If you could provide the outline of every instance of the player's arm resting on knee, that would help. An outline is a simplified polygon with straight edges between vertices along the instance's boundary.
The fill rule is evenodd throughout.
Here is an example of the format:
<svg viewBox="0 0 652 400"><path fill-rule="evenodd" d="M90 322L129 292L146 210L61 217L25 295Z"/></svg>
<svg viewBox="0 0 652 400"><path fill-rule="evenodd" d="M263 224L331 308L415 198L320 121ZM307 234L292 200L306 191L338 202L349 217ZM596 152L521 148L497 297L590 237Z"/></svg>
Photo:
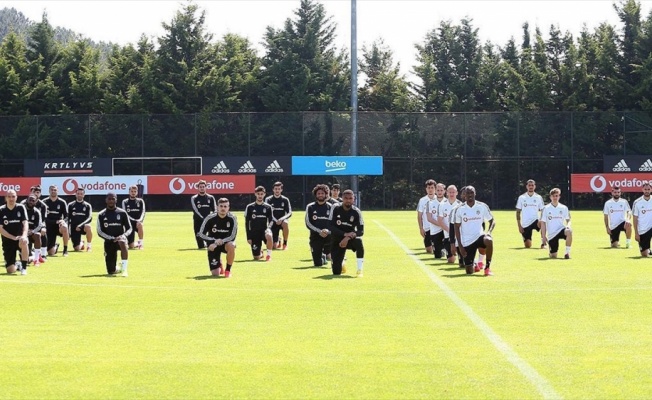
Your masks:
<svg viewBox="0 0 652 400"><path fill-rule="evenodd" d="M495 220L493 219L492 218L489 222L489 224L488 233L491 234L495 227Z"/></svg>
<svg viewBox="0 0 652 400"><path fill-rule="evenodd" d="M521 223L521 210L519 209L516 210L516 215L517 225L520 233L524 233L523 232L524 229Z"/></svg>
<svg viewBox="0 0 652 400"><path fill-rule="evenodd" d="M541 230L542 242L543 244L547 244L548 243L547 236L546 231L547 233L547 225L545 221L544 219L540 220L541 224Z"/></svg>

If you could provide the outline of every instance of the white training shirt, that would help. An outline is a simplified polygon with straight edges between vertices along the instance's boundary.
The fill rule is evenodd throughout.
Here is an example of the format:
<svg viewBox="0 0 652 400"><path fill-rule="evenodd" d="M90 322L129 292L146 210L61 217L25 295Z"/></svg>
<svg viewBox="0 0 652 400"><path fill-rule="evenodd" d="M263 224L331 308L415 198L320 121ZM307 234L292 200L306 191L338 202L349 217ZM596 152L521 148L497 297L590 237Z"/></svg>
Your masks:
<svg viewBox="0 0 652 400"><path fill-rule="evenodd" d="M566 220L570 220L570 216L568 208L561 203L558 203L556 207L551 203L550 203L544 207L541 217L541 221L546 224L546 236L548 240L553 238L566 228Z"/></svg>
<svg viewBox="0 0 652 400"><path fill-rule="evenodd" d="M516 209L521 211L521 225L525 227L529 226L536 221L539 220L539 213L544 207L544 203L543 199L540 195L535 193L531 197L527 192L519 196L516 205Z"/></svg>
<svg viewBox="0 0 652 400"><path fill-rule="evenodd" d="M433 199L428 201L428 208L430 211L431 218L437 221L438 219L438 210L440 202L436 197ZM439 226L431 223L430 226L430 234L433 235L440 233L443 229ZM445 201L444 197L441 201Z"/></svg>
<svg viewBox="0 0 652 400"><path fill-rule="evenodd" d="M642 196L635 200L633 204L632 210L632 214L637 217L638 221L637 232L639 235L648 232L652 227L652 195L649 200L645 200L644 196Z"/></svg>
<svg viewBox="0 0 652 400"><path fill-rule="evenodd" d="M455 215L455 223L460 225L460 238L462 246L466 247L475 242L478 238L484 234L482 225L485 220L492 220L493 217L489 208L486 204L476 200L472 208L466 203L457 208Z"/></svg>
<svg viewBox="0 0 652 400"><path fill-rule="evenodd" d="M460 200L457 199L456 198L452 204L448 199L443 200L445 201L440 202L437 214L438 216L443 218L443 222L445 226L449 226L451 219L451 213L453 209L462 204ZM445 238L449 238L449 231L444 231Z"/></svg>
<svg viewBox="0 0 652 400"><path fill-rule="evenodd" d="M430 227L430 223L427 219L426 210L427 204L430 199L427 194L419 200L417 208L417 211L422 213L422 216L423 228L426 232L429 231ZM433 198L437 198L434 196L433 194Z"/></svg>
<svg viewBox="0 0 652 400"><path fill-rule="evenodd" d="M628 220L629 214L631 211L628 201L626 199L620 198L617 201L612 198L605 202L603 211L604 215L607 215L609 219L609 225L610 229L614 229L618 226L624 222Z"/></svg>

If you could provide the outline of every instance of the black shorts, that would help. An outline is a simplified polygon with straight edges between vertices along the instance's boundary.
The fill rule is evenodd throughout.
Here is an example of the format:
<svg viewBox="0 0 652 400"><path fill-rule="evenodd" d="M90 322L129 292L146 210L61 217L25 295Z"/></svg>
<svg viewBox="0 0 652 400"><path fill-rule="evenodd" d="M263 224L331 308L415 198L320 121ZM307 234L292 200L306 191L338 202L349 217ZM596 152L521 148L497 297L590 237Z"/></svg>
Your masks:
<svg viewBox="0 0 652 400"><path fill-rule="evenodd" d="M487 234L482 234L478 239L469 245L464 247L466 252L466 256L464 259L464 263L467 267L473 265L477 249L480 248L486 248L484 241L486 237L492 238Z"/></svg>
<svg viewBox="0 0 652 400"><path fill-rule="evenodd" d="M613 229L611 229L610 239L612 244L616 242L619 242L620 233L624 231L625 231L625 221L623 221L623 222Z"/></svg>
<svg viewBox="0 0 652 400"><path fill-rule="evenodd" d="M209 264L209 269L212 271L222 266L220 259L221 253L228 253L224 244L222 245L216 245L215 249L212 251L209 250L207 253Z"/></svg>
<svg viewBox="0 0 652 400"><path fill-rule="evenodd" d="M548 240L549 248L549 253L551 254L555 254L558 252L559 246L559 240L561 239L566 240L566 229L568 228L564 228L554 237Z"/></svg>
<svg viewBox="0 0 652 400"><path fill-rule="evenodd" d="M62 236L59 230L59 224L56 222L46 222L46 231L48 239L47 248L48 250L54 247L56 243L57 236Z"/></svg>
<svg viewBox="0 0 652 400"><path fill-rule="evenodd" d="M423 240L424 247L432 247L432 238L430 234L430 232L429 230L425 232L425 234Z"/></svg>
<svg viewBox="0 0 652 400"><path fill-rule="evenodd" d="M19 245L19 241L9 239L3 236L2 237L2 243L3 253L5 264L5 268L11 265L15 265L16 261L16 254L20 249Z"/></svg>
<svg viewBox="0 0 652 400"><path fill-rule="evenodd" d="M523 241L531 241L532 239L532 234L533 230L540 231L539 225L539 221L535 220L533 223L526 227L523 227L523 234L522 232Z"/></svg>
<svg viewBox="0 0 652 400"><path fill-rule="evenodd" d="M266 244L265 232L266 234L267 229L263 230L254 230L250 232L249 240L251 240L252 251L252 255L256 257L260 256L262 250L262 246L264 242Z"/></svg>
<svg viewBox="0 0 652 400"><path fill-rule="evenodd" d="M646 232L642 234L639 234L640 238L639 244L639 248L641 252L645 251L650 249L650 244L652 237L652 229L651 229Z"/></svg>
<svg viewBox="0 0 652 400"><path fill-rule="evenodd" d="M82 236L85 235L84 228L85 225L81 225L79 231L76 230L77 226L70 226L70 237L73 247L76 247L80 245Z"/></svg>

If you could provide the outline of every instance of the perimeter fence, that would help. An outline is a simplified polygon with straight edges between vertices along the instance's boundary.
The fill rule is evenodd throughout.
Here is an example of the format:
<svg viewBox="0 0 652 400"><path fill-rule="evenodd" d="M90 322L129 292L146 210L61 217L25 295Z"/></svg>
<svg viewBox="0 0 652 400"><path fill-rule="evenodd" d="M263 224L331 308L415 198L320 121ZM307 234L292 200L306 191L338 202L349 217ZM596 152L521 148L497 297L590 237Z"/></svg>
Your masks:
<svg viewBox="0 0 652 400"><path fill-rule="evenodd" d="M423 185L428 178L460 187L471 183L477 190L479 198L495 209L512 209L527 179L535 179L542 195L553 187L561 187L563 200L573 208L600 208L605 195L569 194L570 173L591 173L603 171L603 155L629 155L652 154L652 113L638 112L383 113L379 112L358 112L358 155L384 156L384 176L360 176L359 187L364 209L412 209L424 192ZM0 176L22 176L23 159L66 158L276 156L351 155L351 112L295 112L291 113L218 113L171 115L88 115L0 116ZM285 192L297 207L313 200L310 191L315 184L340 182L345 187L350 185L347 177L300 176L258 177L258 183L271 187L272 182L279 179L284 182ZM201 173L193 163L162 164L148 167L134 163L130 174L174 174ZM179 200L161 201L160 209L173 208Z"/></svg>

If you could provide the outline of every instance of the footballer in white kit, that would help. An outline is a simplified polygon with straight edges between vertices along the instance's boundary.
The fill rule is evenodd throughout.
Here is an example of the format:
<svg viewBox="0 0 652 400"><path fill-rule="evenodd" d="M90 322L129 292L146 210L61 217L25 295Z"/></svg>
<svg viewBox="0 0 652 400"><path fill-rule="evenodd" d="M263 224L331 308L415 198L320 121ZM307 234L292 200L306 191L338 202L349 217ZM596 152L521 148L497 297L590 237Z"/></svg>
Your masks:
<svg viewBox="0 0 652 400"><path fill-rule="evenodd" d="M643 196L635 200L632 207L633 222L635 234L635 240L639 243L640 255L647 258L650 254L650 243L652 236L652 199L651 194L652 190L652 186L647 182L643 184Z"/></svg>
<svg viewBox="0 0 652 400"><path fill-rule="evenodd" d="M427 253L432 254L432 241L430 235L430 222L428 221L426 212L428 201L429 201L435 198L436 182L429 178L425 183L427 195L420 198L417 207L417 218L418 224L425 248Z"/></svg>
<svg viewBox="0 0 652 400"><path fill-rule="evenodd" d="M545 206L541 215L541 226L543 238L549 246L549 253L551 258L557 258L559 246L559 240L564 239L566 244L565 259L570 259L570 253L572 242L572 231L570 225L570 214L568 208L560 202L561 192L560 188L553 188L550 192L550 197L551 203Z"/></svg>
<svg viewBox="0 0 652 400"><path fill-rule="evenodd" d="M526 248L531 248L532 244L532 230L540 231L540 213L544 207L544 202L542 197L535 192L536 184L534 180L530 179L526 184L527 191L518 198L516 205L516 217L519 231L523 238L524 244ZM542 248L544 248L543 239L542 239Z"/></svg>
<svg viewBox="0 0 652 400"><path fill-rule="evenodd" d="M454 231L454 222L451 218L453 210L457 207L462 204L457 198L457 189L455 185L450 185L447 189L447 199L443 200L439 205L437 215L438 213L439 224L442 228L444 233L444 246L448 253L448 263L455 263L456 249Z"/></svg>
<svg viewBox="0 0 652 400"><path fill-rule="evenodd" d="M475 252L480 248L484 248L486 252L485 276L493 275L490 268L493 251L493 241L491 234L495 226L495 222L492 214L488 206L484 203L475 200L476 193L473 186L467 186L465 191L466 195L466 202L457 208L455 212L455 225L456 237L460 244L460 256L464 258L464 263L467 275L481 270L479 266L474 267ZM486 234L482 226L485 220L489 221L489 226L488 231Z"/></svg>
<svg viewBox="0 0 652 400"><path fill-rule="evenodd" d="M446 189L444 184L440 183L436 185L436 195L434 199L428 201L427 206L427 211L428 221L430 224L430 233L431 241L433 246L434 258L439 259L443 257L448 258L449 251L445 248L444 241L445 236L443 229L439 224L438 210L440 203L445 201L445 195Z"/></svg>
<svg viewBox="0 0 652 400"><path fill-rule="evenodd" d="M606 201L603 209L604 221L607 233L610 237L611 247L615 248L619 247L620 233L624 231L626 235L626 248L630 248L631 232L631 225L630 221L631 211L628 201L621 197L621 188L616 186L612 188L612 198Z"/></svg>

